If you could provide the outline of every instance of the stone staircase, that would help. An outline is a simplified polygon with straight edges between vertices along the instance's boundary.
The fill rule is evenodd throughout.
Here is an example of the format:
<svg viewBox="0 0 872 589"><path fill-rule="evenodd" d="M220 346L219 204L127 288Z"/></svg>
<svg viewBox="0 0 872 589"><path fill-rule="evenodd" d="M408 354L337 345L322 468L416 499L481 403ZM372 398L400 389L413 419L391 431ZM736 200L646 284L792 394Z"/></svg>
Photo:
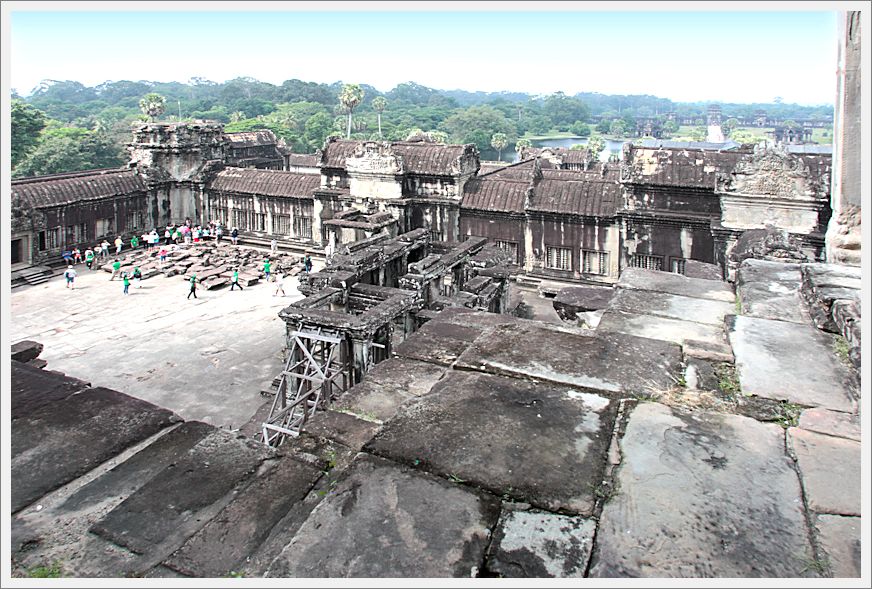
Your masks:
<svg viewBox="0 0 872 589"><path fill-rule="evenodd" d="M11 284L12 288L29 285L36 285L44 283L51 279L54 273L51 268L44 266L31 266L20 270L14 271L11 276Z"/></svg>

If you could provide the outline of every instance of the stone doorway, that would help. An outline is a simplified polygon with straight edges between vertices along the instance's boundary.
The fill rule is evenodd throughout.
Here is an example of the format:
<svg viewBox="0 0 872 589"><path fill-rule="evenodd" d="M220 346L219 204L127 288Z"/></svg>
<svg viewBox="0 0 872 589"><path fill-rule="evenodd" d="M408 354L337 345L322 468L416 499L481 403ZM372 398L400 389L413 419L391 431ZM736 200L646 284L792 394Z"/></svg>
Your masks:
<svg viewBox="0 0 872 589"><path fill-rule="evenodd" d="M11 239L11 246L10 250L11 258L11 263L13 266L23 264L29 264L30 262L28 254L28 241L27 237L20 237Z"/></svg>

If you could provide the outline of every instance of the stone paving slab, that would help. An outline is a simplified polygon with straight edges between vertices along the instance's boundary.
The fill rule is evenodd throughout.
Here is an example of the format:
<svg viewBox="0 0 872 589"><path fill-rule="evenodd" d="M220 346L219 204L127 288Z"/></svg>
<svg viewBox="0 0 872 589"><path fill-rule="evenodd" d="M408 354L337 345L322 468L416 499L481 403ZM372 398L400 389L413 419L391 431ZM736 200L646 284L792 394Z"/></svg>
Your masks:
<svg viewBox="0 0 872 589"><path fill-rule="evenodd" d="M40 408L51 403L61 401L74 394L88 388L90 383L13 360L10 364L11 380L10 396L11 400L11 419L15 420L28 415Z"/></svg>
<svg viewBox="0 0 872 589"><path fill-rule="evenodd" d="M471 577L480 563L499 510L498 501L474 493L465 487L402 467L389 461L360 454L344 477L311 514L292 540L270 566L266 577Z"/></svg>
<svg viewBox="0 0 872 589"><path fill-rule="evenodd" d="M545 578L549 577L572 578L584 577L592 546L596 524L595 520L550 513L504 509L494 532L488 555L488 570L503 577Z"/></svg>
<svg viewBox="0 0 872 589"><path fill-rule="evenodd" d="M800 415L798 426L802 429L822 434L850 439L861 442L861 429L859 415L832 411L819 408L805 409Z"/></svg>
<svg viewBox="0 0 872 589"><path fill-rule="evenodd" d="M447 366L454 362L482 332L482 328L454 323L445 321L431 320L419 329L415 335L394 348L394 353L401 357L410 358Z"/></svg>
<svg viewBox="0 0 872 589"><path fill-rule="evenodd" d="M837 358L832 348L832 338L814 327L787 322L741 316L730 316L727 321L728 336L733 348L741 389L744 394L777 400L785 400L805 406L818 406L838 411L852 412L853 404L847 383L851 381L849 371Z"/></svg>
<svg viewBox="0 0 872 589"><path fill-rule="evenodd" d="M800 264L775 262L763 260L749 259L743 261L737 272L736 281L736 291L741 303L741 314L753 317L802 323L807 323L811 320L803 302L800 290L802 279Z"/></svg>
<svg viewBox="0 0 872 589"><path fill-rule="evenodd" d="M597 328L597 333L620 333L645 338L655 339L682 345L690 341L704 342L717 347L725 347L725 340L723 327L671 318L639 313L623 312L609 309L605 312Z"/></svg>
<svg viewBox="0 0 872 589"><path fill-rule="evenodd" d="M840 578L859 578L861 574L861 562L862 558L861 545L861 517L846 517L835 515L817 515L816 520L816 527L818 531L818 538L825 553L833 577Z"/></svg>
<svg viewBox="0 0 872 589"><path fill-rule="evenodd" d="M646 315L652 315L712 325L722 327L725 315L735 314L735 304L714 300L650 291L619 289L612 299L608 309Z"/></svg>
<svg viewBox="0 0 872 589"><path fill-rule="evenodd" d="M315 436L320 436L337 442L355 451L359 451L375 434L379 428L380 424L362 419L353 415L332 410L326 410L318 413L310 418L305 425L305 430Z"/></svg>
<svg viewBox="0 0 872 589"><path fill-rule="evenodd" d="M518 320L514 323L498 326L478 339L457 361L456 367L544 380L586 388L607 393L648 395L652 388L667 388L675 383L670 376L680 374L681 351L679 347L671 343L614 333L591 335L546 328L535 322Z"/></svg>
<svg viewBox="0 0 872 589"><path fill-rule="evenodd" d="M116 391L102 388L94 388L40 408L15 421L11 438L11 476L16 484L12 487L11 500L13 513L52 491L82 475L131 446L181 420L171 412Z"/></svg>
<svg viewBox="0 0 872 589"><path fill-rule="evenodd" d="M431 363L400 357L396 357L381 362L368 372L364 380L353 387L334 402L332 407L337 410L347 412L365 419L383 422L394 416L401 405L409 400L428 393L434 384L445 374L446 368Z"/></svg>
<svg viewBox="0 0 872 589"><path fill-rule="evenodd" d="M67 498L57 509L62 512L84 509L98 504L109 497L127 497L144 485L169 464L174 463L215 428L202 422L185 422L159 438L126 460L82 487Z"/></svg>
<svg viewBox="0 0 872 589"><path fill-rule="evenodd" d="M593 510L597 485L601 480L616 409L614 403L603 397L551 383L540 383L477 373L452 371L427 395L414 404L406 405L389 421L366 447L366 451L421 468L438 475L462 480L488 490L498 496L507 496L545 509L589 515Z"/></svg>
<svg viewBox="0 0 872 589"><path fill-rule="evenodd" d="M809 576L806 564L812 558L798 478L784 447L784 430L778 426L735 415L700 412L686 413L655 403L642 403L632 411L621 445L623 460L617 472L617 493L605 503L600 519L591 577L784 577Z"/></svg>
<svg viewBox="0 0 872 589"><path fill-rule="evenodd" d="M788 435L790 445L797 457L799 468L805 487L809 508L816 512L843 515L860 515L861 501L861 444L855 441L820 434L797 428L789 428Z"/></svg>
<svg viewBox="0 0 872 589"><path fill-rule="evenodd" d="M139 554L147 554L159 549L161 543L188 530L193 532L206 524L205 514L233 490L234 486L257 470L263 460L272 455L271 449L252 440L240 439L225 431L215 430L186 453L184 457L167 467L91 527L91 532Z"/></svg>
<svg viewBox="0 0 872 589"><path fill-rule="evenodd" d="M322 474L320 470L288 458L283 458L266 474L257 478L249 487L192 537L168 559L163 564L169 568L189 576L204 577L224 577L231 571L239 571L246 559L264 540L278 520L287 514L294 504L302 500Z"/></svg>
<svg viewBox="0 0 872 589"><path fill-rule="evenodd" d="M622 271L620 279L617 284L618 288L651 291L722 301L733 304L735 297L732 288L728 283L715 281L702 278L691 278L675 273L634 268L627 268Z"/></svg>

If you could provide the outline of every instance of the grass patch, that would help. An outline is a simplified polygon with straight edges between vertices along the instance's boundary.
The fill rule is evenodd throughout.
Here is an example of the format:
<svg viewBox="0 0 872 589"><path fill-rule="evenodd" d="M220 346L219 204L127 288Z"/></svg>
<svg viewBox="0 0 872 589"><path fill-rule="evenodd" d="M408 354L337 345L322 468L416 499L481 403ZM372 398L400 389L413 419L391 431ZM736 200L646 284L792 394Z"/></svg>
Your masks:
<svg viewBox="0 0 872 589"><path fill-rule="evenodd" d="M463 479L462 479L454 474L450 474L449 473L448 478L452 483L461 484L467 482Z"/></svg>
<svg viewBox="0 0 872 589"><path fill-rule="evenodd" d="M822 576L826 576L830 574L830 564L826 557L818 559L801 558L804 566L800 573L801 574L808 572L812 572Z"/></svg>
<svg viewBox="0 0 872 589"><path fill-rule="evenodd" d="M33 578L57 578L62 577L62 570L59 562L55 562L49 566L37 566L28 570L28 577Z"/></svg>
<svg viewBox="0 0 872 589"><path fill-rule="evenodd" d="M737 315L741 315L742 313L742 301L741 297L739 293L736 294L735 307L735 314Z"/></svg>
<svg viewBox="0 0 872 589"><path fill-rule="evenodd" d="M718 379L718 386L721 391L730 398L736 398L741 392L741 388L735 366L727 362L722 362L715 365L715 373Z"/></svg>
<svg viewBox="0 0 872 589"><path fill-rule="evenodd" d="M836 335L833 339L833 349L837 357L846 365L851 365L850 358L850 352L851 346L845 337L841 335Z"/></svg>
<svg viewBox="0 0 872 589"><path fill-rule="evenodd" d="M791 427L795 427L798 425L799 417L802 411L802 407L793 403L785 402L786 403L781 403L777 410L777 416L773 421L785 429Z"/></svg>

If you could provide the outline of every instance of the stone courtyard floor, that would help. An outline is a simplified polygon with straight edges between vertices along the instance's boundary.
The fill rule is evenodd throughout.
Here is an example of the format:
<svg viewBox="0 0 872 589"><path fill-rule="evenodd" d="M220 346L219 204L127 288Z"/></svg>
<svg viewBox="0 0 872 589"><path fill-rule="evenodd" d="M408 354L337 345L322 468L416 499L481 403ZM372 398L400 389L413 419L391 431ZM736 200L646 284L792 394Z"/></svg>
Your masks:
<svg viewBox="0 0 872 589"><path fill-rule="evenodd" d="M274 296L275 284L261 281L241 291L227 287L209 291L199 288L196 299L187 300L188 282L181 276L154 276L141 282L141 288L130 287L128 296L124 296L121 279L110 281L110 274L101 270L88 271L84 264L78 264L74 290L67 289L61 275L41 285L14 288L11 295L9 341L33 340L45 345L40 357L48 362L47 367L107 388L114 388L173 411L186 420L201 420L218 427L237 429L249 421L266 399L260 394L281 370L285 327L277 312L300 297L297 278L285 279L286 297Z"/></svg>

